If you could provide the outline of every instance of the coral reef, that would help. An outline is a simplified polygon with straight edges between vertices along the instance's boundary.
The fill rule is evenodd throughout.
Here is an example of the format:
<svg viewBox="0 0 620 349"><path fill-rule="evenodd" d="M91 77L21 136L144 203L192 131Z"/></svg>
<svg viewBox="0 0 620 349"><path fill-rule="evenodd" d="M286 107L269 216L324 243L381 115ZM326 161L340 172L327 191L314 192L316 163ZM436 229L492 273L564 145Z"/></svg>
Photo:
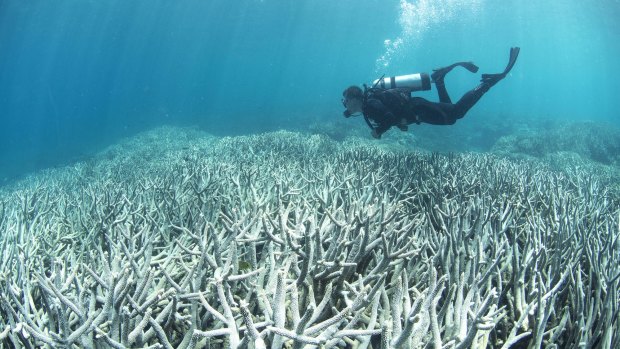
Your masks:
<svg viewBox="0 0 620 349"><path fill-rule="evenodd" d="M360 120L355 119L353 120L345 120L314 121L305 128L300 131L303 131L307 130L309 133L323 135L337 141L343 141L350 137L358 137L363 138L370 135L370 131L364 123L363 127L359 123Z"/></svg>
<svg viewBox="0 0 620 349"><path fill-rule="evenodd" d="M166 128L111 149L87 163L47 172L4 191L0 196L0 348L268 348L457 348L620 347L620 213L619 198L587 171L557 172L546 166L500 158L487 154L442 155L388 151L358 140L340 144L318 135L309 137L290 132L217 139Z"/></svg>
<svg viewBox="0 0 620 349"><path fill-rule="evenodd" d="M578 122L547 129L535 129L523 130L501 138L491 149L495 152L509 154L517 154L541 157L559 152L573 152L583 157L603 164L620 166L620 129L608 125L590 122Z"/></svg>

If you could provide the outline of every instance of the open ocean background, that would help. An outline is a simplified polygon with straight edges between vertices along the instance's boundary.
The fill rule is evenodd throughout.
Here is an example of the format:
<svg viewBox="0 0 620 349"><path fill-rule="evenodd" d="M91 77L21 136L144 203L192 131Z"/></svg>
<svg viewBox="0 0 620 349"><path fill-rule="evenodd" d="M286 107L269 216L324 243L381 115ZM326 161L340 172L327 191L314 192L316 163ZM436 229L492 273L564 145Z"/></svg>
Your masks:
<svg viewBox="0 0 620 349"><path fill-rule="evenodd" d="M468 132L500 121L516 127L526 119L554 120L558 123L588 121L603 125L618 123L620 83L618 70L620 1L564 0L539 1L459 0L416 1L380 0L300 0L176 1L0 0L0 186L40 169L65 165L86 158L121 139L161 125L191 126L216 135L250 134L279 129L305 130L311 125L342 122L341 92L346 86L368 82L380 76L425 72L460 60L471 60L481 67L478 75L456 69L446 80L453 100L477 84L481 73L496 73L504 69L510 46L521 46L521 55L510 76L496 86L450 132ZM365 127L360 119L334 124ZM419 94L436 100L435 90ZM470 150L465 142L462 150Z"/></svg>

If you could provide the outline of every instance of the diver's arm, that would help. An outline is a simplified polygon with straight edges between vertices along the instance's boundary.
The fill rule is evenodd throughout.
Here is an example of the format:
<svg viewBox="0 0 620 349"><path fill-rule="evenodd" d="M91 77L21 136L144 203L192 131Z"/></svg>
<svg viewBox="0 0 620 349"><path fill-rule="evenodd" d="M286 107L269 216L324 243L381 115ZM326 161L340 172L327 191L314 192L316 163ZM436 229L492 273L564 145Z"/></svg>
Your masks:
<svg viewBox="0 0 620 349"><path fill-rule="evenodd" d="M369 109L369 113L372 119L376 122L377 126L373 128L372 136L377 139L390 128L395 125L399 124L399 120L380 100L376 99L369 99L367 102L367 108Z"/></svg>
<svg viewBox="0 0 620 349"><path fill-rule="evenodd" d="M381 123L374 128L373 133L374 131L373 137L379 139L377 138L381 138L382 133L383 134L393 126L394 125L384 122L382 123Z"/></svg>

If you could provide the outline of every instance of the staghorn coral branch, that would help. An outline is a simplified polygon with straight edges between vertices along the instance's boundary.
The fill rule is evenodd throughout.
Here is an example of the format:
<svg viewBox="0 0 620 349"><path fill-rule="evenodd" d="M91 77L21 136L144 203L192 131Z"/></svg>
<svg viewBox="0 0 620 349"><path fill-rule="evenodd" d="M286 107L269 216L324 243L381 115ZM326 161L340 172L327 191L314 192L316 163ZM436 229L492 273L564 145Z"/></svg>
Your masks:
<svg viewBox="0 0 620 349"><path fill-rule="evenodd" d="M46 286L41 288L44 290L51 290L56 297L64 304L70 309L80 318L84 318L83 312L70 300L61 293L56 287L53 283L49 282L43 277L37 273L35 273L36 276L41 285L45 285Z"/></svg>
<svg viewBox="0 0 620 349"><path fill-rule="evenodd" d="M276 334L280 336L289 338L297 342L305 344L314 345L319 345L323 342L321 340L305 335L301 335L289 330L284 329L271 326L267 326L267 330Z"/></svg>
<svg viewBox="0 0 620 349"><path fill-rule="evenodd" d="M369 348L401 346L440 347L615 347L620 341L619 253L620 217L618 192L599 182L598 175L578 168L564 174L534 163L515 162L484 154L432 155L383 151L353 141L342 147L317 136L302 137L285 133L213 140L208 146L191 143L183 150L165 151L165 159L120 152L127 162L77 164L61 177L47 176L0 195L0 283L2 291L0 314L0 346L13 347L167 347L259 347L278 344L268 339L278 336L296 349L320 346Z"/></svg>

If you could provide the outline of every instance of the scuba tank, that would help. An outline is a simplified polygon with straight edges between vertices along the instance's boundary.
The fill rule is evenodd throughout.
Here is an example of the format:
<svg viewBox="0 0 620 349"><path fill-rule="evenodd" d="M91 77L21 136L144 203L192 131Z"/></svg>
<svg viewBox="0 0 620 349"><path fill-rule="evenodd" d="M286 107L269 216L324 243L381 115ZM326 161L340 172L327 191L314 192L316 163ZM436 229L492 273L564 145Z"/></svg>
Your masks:
<svg viewBox="0 0 620 349"><path fill-rule="evenodd" d="M429 75L425 73L417 73L413 74L398 76L386 77L382 77L373 81L372 86L377 88L386 89L401 88L408 89L412 91L425 91L431 89L431 81Z"/></svg>

